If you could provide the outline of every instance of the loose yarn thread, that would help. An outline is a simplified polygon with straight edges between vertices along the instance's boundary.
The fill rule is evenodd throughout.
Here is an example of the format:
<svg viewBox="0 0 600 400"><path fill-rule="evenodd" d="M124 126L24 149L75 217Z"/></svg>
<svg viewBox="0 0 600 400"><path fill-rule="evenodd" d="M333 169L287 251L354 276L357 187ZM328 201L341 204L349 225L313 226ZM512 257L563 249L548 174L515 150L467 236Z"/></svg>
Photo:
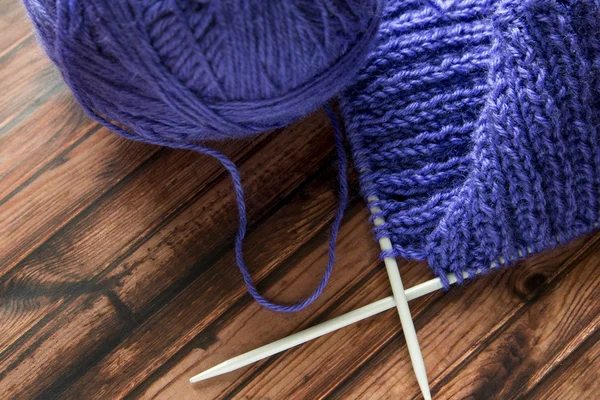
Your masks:
<svg viewBox="0 0 600 400"><path fill-rule="evenodd" d="M366 57L377 32L380 16L380 0L292 0L268 2L262 0L172 1L46 0L23 0L47 54L58 67L75 97L89 115L103 125L127 138L152 144L196 151L216 158L231 175L239 214L239 228L235 240L236 261L248 291L257 302L270 309L283 312L299 311L311 304L323 291L331 274L335 257L335 245L348 196L346 175L347 165L341 129L331 109L325 104L325 109L333 124L339 164L339 206L332 225L328 263L320 284L307 299L290 306L271 302L258 293L243 257L243 245L247 223L243 189L238 168L224 154L198 143L203 140L215 140L242 137L286 125L322 105L341 90L356 73Z"/></svg>

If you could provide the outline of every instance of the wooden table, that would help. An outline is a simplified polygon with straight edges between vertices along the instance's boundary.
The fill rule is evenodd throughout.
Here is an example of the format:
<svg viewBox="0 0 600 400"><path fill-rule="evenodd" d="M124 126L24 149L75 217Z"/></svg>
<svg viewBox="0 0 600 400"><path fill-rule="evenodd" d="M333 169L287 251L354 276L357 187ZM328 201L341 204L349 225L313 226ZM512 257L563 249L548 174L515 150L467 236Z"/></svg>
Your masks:
<svg viewBox="0 0 600 400"><path fill-rule="evenodd" d="M38 45L18 0L0 0L0 399L55 398L73 399L110 398L204 399L223 398L264 399L349 399L420 398L395 310L390 311L244 369L193 386L187 378L230 357L391 294L368 223L368 215L356 189L341 230L335 272L323 296L308 310L292 315L275 314L259 307L246 293L233 259L232 240L238 224L229 178L219 164L203 155L126 141L87 119ZM435 293L411 304L435 399L591 399L600 397L600 233L532 258L511 269L484 277L447 293ZM312 292L326 264L328 231L336 205L335 153L331 128L322 111L290 127L246 141L215 144L241 166L252 228L245 242L247 260L262 292L280 301L294 301ZM399 260L406 287L433 278L425 263Z"/></svg>

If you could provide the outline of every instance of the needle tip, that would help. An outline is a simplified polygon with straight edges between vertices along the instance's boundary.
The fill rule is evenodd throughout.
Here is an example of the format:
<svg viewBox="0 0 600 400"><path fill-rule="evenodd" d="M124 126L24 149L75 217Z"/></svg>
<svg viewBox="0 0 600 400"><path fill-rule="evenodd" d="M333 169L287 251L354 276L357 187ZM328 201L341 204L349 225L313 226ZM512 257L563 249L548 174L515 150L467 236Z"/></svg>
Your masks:
<svg viewBox="0 0 600 400"><path fill-rule="evenodd" d="M201 381L207 379L207 378L205 375L205 373L203 373L196 375L189 379L189 382L192 383L200 382Z"/></svg>
<svg viewBox="0 0 600 400"><path fill-rule="evenodd" d="M204 371L199 374L196 375L189 379L190 383L194 383L218 376L224 373L231 371L231 370L227 371L227 370L223 371L223 364L227 363L223 363Z"/></svg>
<svg viewBox="0 0 600 400"><path fill-rule="evenodd" d="M432 400L432 399L429 388L428 386L424 386L426 387L421 387L422 393L424 397L424 400Z"/></svg>

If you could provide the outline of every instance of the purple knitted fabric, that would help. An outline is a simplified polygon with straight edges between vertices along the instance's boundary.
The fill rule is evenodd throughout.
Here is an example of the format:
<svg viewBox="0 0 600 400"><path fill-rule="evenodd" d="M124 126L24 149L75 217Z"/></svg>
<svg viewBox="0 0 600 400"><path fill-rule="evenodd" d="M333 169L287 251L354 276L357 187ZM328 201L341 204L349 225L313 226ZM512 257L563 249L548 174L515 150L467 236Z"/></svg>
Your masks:
<svg viewBox="0 0 600 400"><path fill-rule="evenodd" d="M427 260L436 274L448 285L445 273L458 272L459 282L464 271L473 277L478 268L483 272L565 242L598 227L599 215L600 153L599 149L600 107L600 2L592 0L571 1L563 0L388 0L377 45L356 83L342 97L341 106L365 198L370 199L369 207L379 207L386 223L374 229L376 237L390 237L394 249L381 255Z"/></svg>

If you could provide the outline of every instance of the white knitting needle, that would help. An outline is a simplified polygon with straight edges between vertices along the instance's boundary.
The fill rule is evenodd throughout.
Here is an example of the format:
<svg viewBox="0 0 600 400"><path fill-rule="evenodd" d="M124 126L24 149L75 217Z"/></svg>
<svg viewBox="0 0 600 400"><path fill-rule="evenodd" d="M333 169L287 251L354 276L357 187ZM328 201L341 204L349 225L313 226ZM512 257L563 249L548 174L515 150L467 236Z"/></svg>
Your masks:
<svg viewBox="0 0 600 400"><path fill-rule="evenodd" d="M309 341L332 332L395 307L397 302L390 296L312 327L230 359L191 378L190 382L194 383L227 373L261 360ZM442 288L442 284L440 278L435 278L406 290L404 293L407 300L412 300L433 292ZM447 278L450 284L454 284L457 280L455 274L449 274ZM467 273L463 273L464 278L468 277Z"/></svg>
<svg viewBox="0 0 600 400"><path fill-rule="evenodd" d="M408 304L408 300L404 289L396 259L392 257L385 257L384 262L392 290L393 295L409 353L418 384L425 400L431 400L430 390L425 366L414 325ZM383 237L378 241L383 252L392 250L392 245L389 237ZM385 222L381 217L374 218L374 225L379 226ZM374 207L370 210L373 215L382 211L378 207ZM379 200L376 196L372 196L367 199L370 202Z"/></svg>

